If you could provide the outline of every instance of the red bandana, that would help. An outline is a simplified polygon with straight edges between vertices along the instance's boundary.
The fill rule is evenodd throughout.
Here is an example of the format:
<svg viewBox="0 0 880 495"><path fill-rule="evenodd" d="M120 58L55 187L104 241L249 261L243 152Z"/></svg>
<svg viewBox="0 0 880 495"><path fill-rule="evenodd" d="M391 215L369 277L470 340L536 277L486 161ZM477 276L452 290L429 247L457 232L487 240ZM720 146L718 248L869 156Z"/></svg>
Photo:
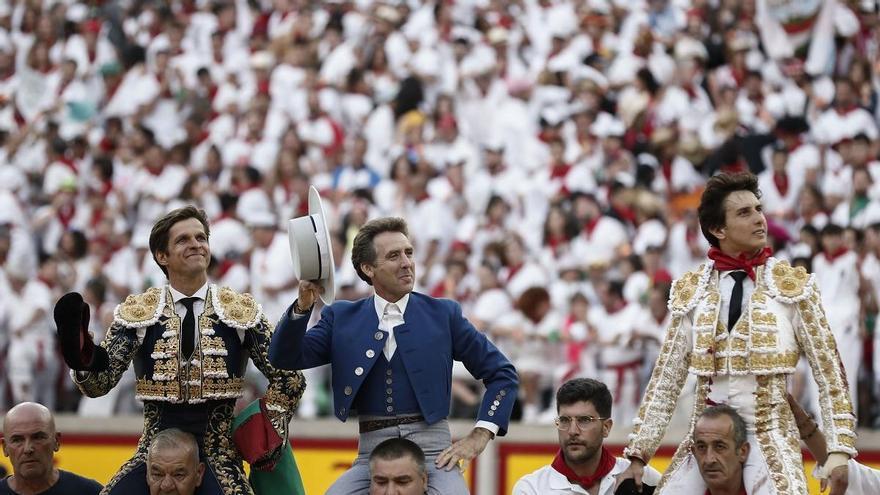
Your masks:
<svg viewBox="0 0 880 495"><path fill-rule="evenodd" d="M592 476L578 476L566 463L560 449L550 467L566 477L570 482L575 483L587 489L598 483L612 470L616 463L616 459L607 448L603 446L600 460L595 472Z"/></svg>
<svg viewBox="0 0 880 495"><path fill-rule="evenodd" d="M846 254L849 250L846 246L842 246L833 252L823 251L824 256L829 263L832 263L842 256Z"/></svg>
<svg viewBox="0 0 880 495"><path fill-rule="evenodd" d="M754 281L755 277L754 267L762 266L772 254L772 249L768 247L763 248L759 253L749 258L742 254L737 257L733 257L722 252L719 248L711 247L708 253L708 258L715 262L714 266L718 271L741 270L745 271L749 277Z"/></svg>

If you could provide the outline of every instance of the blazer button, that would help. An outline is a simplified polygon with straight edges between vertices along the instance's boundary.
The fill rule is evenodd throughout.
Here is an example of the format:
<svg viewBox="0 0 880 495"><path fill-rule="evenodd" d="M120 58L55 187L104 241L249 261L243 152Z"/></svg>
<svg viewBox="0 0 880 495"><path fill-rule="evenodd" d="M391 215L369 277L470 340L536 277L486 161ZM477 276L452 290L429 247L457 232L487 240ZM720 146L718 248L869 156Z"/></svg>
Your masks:
<svg viewBox="0 0 880 495"><path fill-rule="evenodd" d="M500 401L496 400L492 402L494 406L498 406L500 405Z"/></svg>
<svg viewBox="0 0 880 495"><path fill-rule="evenodd" d="M391 412L393 412L393 406L390 405L386 407L386 411L390 413Z"/></svg>
<svg viewBox="0 0 880 495"><path fill-rule="evenodd" d="M360 376L362 375L364 371L362 367L356 367L354 371L355 375Z"/></svg>
<svg viewBox="0 0 880 495"><path fill-rule="evenodd" d="M382 340L384 336L384 332L380 331L376 331L374 335L375 340L380 341L378 340Z"/></svg>
<svg viewBox="0 0 880 495"><path fill-rule="evenodd" d="M487 413L490 417L493 416L494 416L495 412L491 410Z"/></svg>
<svg viewBox="0 0 880 495"><path fill-rule="evenodd" d="M499 390L499 395L503 396L502 397L506 395L506 390L501 390L500 392Z"/></svg>
<svg viewBox="0 0 880 495"><path fill-rule="evenodd" d="M373 358L375 355L375 351L371 349L368 349L365 354L367 358Z"/></svg>
<svg viewBox="0 0 880 495"><path fill-rule="evenodd" d="M351 386L346 386L344 389L344 393L346 396L350 396L352 394L353 390Z"/></svg>

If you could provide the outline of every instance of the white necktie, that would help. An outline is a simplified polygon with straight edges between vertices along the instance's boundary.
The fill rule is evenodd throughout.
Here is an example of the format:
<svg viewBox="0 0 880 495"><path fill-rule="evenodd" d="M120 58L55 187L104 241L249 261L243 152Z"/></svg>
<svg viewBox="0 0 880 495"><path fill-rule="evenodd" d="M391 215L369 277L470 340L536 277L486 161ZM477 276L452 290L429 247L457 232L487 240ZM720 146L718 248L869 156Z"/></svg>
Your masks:
<svg viewBox="0 0 880 495"><path fill-rule="evenodd" d="M388 361L390 361L397 347L393 329L398 325L402 323L402 315L398 306L393 303L388 303L385 308L382 320L383 329L389 333L388 338L383 349L383 353Z"/></svg>

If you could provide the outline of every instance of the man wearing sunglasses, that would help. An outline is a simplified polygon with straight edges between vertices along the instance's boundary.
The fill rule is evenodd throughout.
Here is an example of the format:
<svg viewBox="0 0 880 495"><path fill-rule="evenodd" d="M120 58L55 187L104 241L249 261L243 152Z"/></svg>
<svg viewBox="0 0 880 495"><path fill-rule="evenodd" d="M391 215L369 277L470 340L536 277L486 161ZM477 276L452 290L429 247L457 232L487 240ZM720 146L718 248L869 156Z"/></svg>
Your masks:
<svg viewBox="0 0 880 495"><path fill-rule="evenodd" d="M514 487L513 495L559 495L575 493L586 493L590 495L635 494L635 484L630 480L615 491L616 477L630 465L629 459L615 457L603 444L613 425L611 418L612 395L604 383L589 378L577 378L564 383L556 393L558 415L556 419L560 450L551 464L521 478ZM645 466L642 481L642 495L650 495L660 479L660 473L649 466Z"/></svg>

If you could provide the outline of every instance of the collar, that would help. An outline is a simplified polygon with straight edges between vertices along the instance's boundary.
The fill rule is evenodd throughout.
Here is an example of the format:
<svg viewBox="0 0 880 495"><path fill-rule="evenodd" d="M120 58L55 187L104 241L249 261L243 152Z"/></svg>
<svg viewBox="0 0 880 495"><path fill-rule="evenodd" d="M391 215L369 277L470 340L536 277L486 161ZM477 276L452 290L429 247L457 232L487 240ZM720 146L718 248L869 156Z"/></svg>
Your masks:
<svg viewBox="0 0 880 495"><path fill-rule="evenodd" d="M176 304L180 300L187 297L194 297L204 301L206 300L208 287L208 283L207 282L191 296L188 296L178 291L169 284L168 288L169 287L172 298L172 302Z"/></svg>
<svg viewBox="0 0 880 495"><path fill-rule="evenodd" d="M385 312L385 307L390 303L377 294L374 297L374 306L378 317L381 322ZM406 309L410 295L409 292L399 300L393 303L397 305L401 312L401 315L405 314Z"/></svg>

